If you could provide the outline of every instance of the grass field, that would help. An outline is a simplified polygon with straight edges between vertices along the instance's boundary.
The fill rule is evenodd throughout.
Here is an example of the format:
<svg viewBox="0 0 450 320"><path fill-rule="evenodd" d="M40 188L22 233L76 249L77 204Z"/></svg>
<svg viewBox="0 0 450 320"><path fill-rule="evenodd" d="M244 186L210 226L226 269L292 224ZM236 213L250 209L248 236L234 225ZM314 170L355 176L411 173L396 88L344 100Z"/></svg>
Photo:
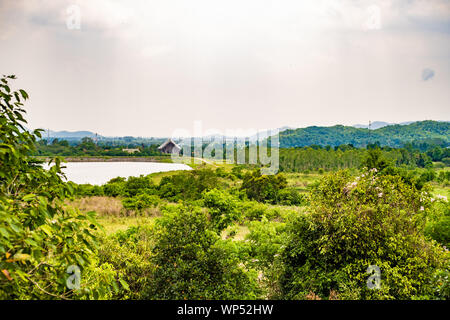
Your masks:
<svg viewBox="0 0 450 320"><path fill-rule="evenodd" d="M123 206L120 198L101 196L94 196L90 197L85 197L77 199L69 203L69 205L73 206L84 212L95 211L97 214L97 221L104 227L106 234L111 234L121 230L126 230L128 227L151 223L158 216L160 216L160 212L158 208L154 208L148 209L143 212L139 213L125 209Z"/></svg>
<svg viewBox="0 0 450 320"><path fill-rule="evenodd" d="M118 231L123 231L133 226L145 225L152 224L156 217L116 217L100 216L97 220L103 227L106 235L114 234Z"/></svg>

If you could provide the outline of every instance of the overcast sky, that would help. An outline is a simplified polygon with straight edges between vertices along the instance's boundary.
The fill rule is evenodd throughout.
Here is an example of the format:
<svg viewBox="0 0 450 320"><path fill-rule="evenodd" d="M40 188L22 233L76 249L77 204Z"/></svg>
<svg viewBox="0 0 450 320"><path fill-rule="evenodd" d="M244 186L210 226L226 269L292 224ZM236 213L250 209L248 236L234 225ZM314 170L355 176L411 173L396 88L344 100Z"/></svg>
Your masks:
<svg viewBox="0 0 450 320"><path fill-rule="evenodd" d="M30 99L26 105L30 127L41 127L56 130L89 130L104 135L169 136L177 129L193 130L194 121L201 120L203 129L262 129L286 126L301 127L313 125L355 124L378 120L392 122L415 120L450 120L450 0L325 1L309 0L158 0L0 0L0 74L16 74L19 78L14 85L29 91Z"/></svg>

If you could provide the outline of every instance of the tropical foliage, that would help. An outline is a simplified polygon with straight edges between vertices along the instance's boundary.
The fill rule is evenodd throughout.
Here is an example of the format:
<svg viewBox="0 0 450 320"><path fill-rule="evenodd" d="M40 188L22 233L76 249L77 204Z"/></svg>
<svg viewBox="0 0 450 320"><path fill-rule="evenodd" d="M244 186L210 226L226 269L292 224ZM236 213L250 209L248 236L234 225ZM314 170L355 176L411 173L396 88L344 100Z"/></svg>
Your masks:
<svg viewBox="0 0 450 320"><path fill-rule="evenodd" d="M36 140L40 135L39 131L29 132L23 127L26 123L24 116L23 101L29 98L24 90L12 91L8 83L16 77L8 76L0 79L0 258L0 297L9 299L18 298L24 299L33 298L47 299L92 296L104 296L109 294L109 286L104 287L99 278L113 280L107 266L98 267L95 260L96 240L94 233L99 227L93 212L81 213L77 210L65 207L64 200L72 195L73 187L62 181L60 162L57 158L50 170L45 170L28 155L34 150ZM73 266L70 273L76 277L75 270L87 271L96 270L96 277L91 284L84 282L81 288L68 288L67 283L71 275L67 273L69 266Z"/></svg>

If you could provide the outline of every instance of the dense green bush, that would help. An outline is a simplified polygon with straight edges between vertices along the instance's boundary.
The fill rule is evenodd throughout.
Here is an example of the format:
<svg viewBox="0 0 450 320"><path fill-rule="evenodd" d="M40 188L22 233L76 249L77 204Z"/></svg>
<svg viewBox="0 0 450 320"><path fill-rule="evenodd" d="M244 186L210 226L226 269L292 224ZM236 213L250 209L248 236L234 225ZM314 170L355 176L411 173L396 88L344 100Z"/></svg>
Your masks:
<svg viewBox="0 0 450 320"><path fill-rule="evenodd" d="M242 217L249 220L260 220L264 217L270 220L280 217L280 210L277 208L272 208L265 204L255 201L242 201L238 203L238 210L242 212Z"/></svg>
<svg viewBox="0 0 450 320"><path fill-rule="evenodd" d="M74 191L75 195L83 197L84 196L103 196L104 194L103 188L100 186L88 184L80 184L75 186Z"/></svg>
<svg viewBox="0 0 450 320"><path fill-rule="evenodd" d="M234 165L236 166L233 166L231 171L234 176L240 179L244 178L243 177L243 168L244 170L243 166L238 165Z"/></svg>
<svg viewBox="0 0 450 320"><path fill-rule="evenodd" d="M237 199L225 191L215 189L208 191L204 191L202 195L203 203L205 207L209 208L209 212L212 226L219 232L223 230L229 226L233 222L241 218L241 213L238 209L238 203Z"/></svg>
<svg viewBox="0 0 450 320"><path fill-rule="evenodd" d="M443 183L450 183L450 171L440 171L436 179L438 182Z"/></svg>
<svg viewBox="0 0 450 320"><path fill-rule="evenodd" d="M266 298L280 298L280 292L278 282L282 267L279 257L286 237L285 227L284 223L270 221L264 217L259 221L252 221L249 225L249 232L246 236L245 241L243 246L246 254L243 258L247 264L261 272L263 276L261 280L264 290L264 294Z"/></svg>
<svg viewBox="0 0 450 320"><path fill-rule="evenodd" d="M433 239L440 243L448 248L450 248L450 216L446 215L437 221L432 223L425 229L425 233Z"/></svg>
<svg viewBox="0 0 450 320"><path fill-rule="evenodd" d="M433 207L433 211L429 215L429 220L425 228L425 234L450 249L450 204L446 198L441 196L436 199Z"/></svg>
<svg viewBox="0 0 450 320"><path fill-rule="evenodd" d="M155 299L249 299L256 298L258 294L256 279L256 273L243 268L235 246L232 242L221 240L216 231L211 228L207 215L199 208L179 206L175 211L167 212L156 222L155 243L152 249L153 256L151 260L155 267L152 279L152 285L147 288L145 297Z"/></svg>
<svg viewBox="0 0 450 320"><path fill-rule="evenodd" d="M380 148L376 147L368 150L367 151L364 156L361 166L370 169L376 168L379 172L380 171L390 166L392 166L392 164L383 154Z"/></svg>
<svg viewBox="0 0 450 320"><path fill-rule="evenodd" d="M437 272L432 280L431 285L431 286L434 290L432 297L436 297L441 299L444 300L450 300L450 280L449 282L450 274L450 268L447 264L447 267L444 269Z"/></svg>
<svg viewBox="0 0 450 320"><path fill-rule="evenodd" d="M159 204L161 200L158 196L145 193L141 193L134 196L135 197L130 197L122 199L122 203L124 208L130 210L135 210L139 212L145 209L152 208L150 207L155 207Z"/></svg>
<svg viewBox="0 0 450 320"><path fill-rule="evenodd" d="M401 177L376 174L374 169L354 178L344 171L327 176L311 194L311 214L298 216L288 227L288 240L282 254L284 269L280 279L280 289L283 298L304 298L311 292L323 298L335 295L343 299L398 299L429 298L433 296L435 288L431 285L434 275L448 265L448 255L441 247L427 240L423 234L424 217L431 206L431 201L427 192L418 190L402 181ZM370 275L366 273L370 265L376 265L381 271L381 285L379 289L369 289L366 282Z"/></svg>
<svg viewBox="0 0 450 320"><path fill-rule="evenodd" d="M198 170L186 171L173 175L163 177L158 187L158 195L162 198L172 201L185 200L196 200L200 199L203 191L217 188L219 184L218 178L214 171L210 169L196 169Z"/></svg>
<svg viewBox="0 0 450 320"><path fill-rule="evenodd" d="M104 195L113 197L122 196L126 194L125 189L125 183L126 179L121 177L117 177L117 178L112 179L108 182L102 186Z"/></svg>
<svg viewBox="0 0 450 320"><path fill-rule="evenodd" d="M216 167L215 173L218 177L225 178L233 178L234 176L234 175L227 172L225 170L223 167L218 167L217 169Z"/></svg>
<svg viewBox="0 0 450 320"><path fill-rule="evenodd" d="M420 178L420 180L424 182L424 183L427 182L433 181L436 177L436 175L435 171L429 169L421 173Z"/></svg>
<svg viewBox="0 0 450 320"><path fill-rule="evenodd" d="M243 178L241 189L245 191L248 198L254 200L262 202L266 202L277 203L278 199L279 192L287 186L287 182L285 177L281 174L271 175L262 175L260 168L250 173L246 173Z"/></svg>
<svg viewBox="0 0 450 320"><path fill-rule="evenodd" d="M129 197L133 197L139 194L143 194L143 193L152 195L157 194L157 188L154 184L151 177L148 175L146 176L142 175L138 177L131 176L127 178L119 177L112 179L102 186L103 191L104 195L114 197L120 196Z"/></svg>
<svg viewBox="0 0 450 320"><path fill-rule="evenodd" d="M135 196L140 193L152 194L156 194L156 187L150 177L141 175L142 176L136 177L130 176L126 181L124 186L125 190L125 194L131 197Z"/></svg>
<svg viewBox="0 0 450 320"><path fill-rule="evenodd" d="M148 225L137 227L131 227L124 231L119 231L113 235L103 239L99 251L99 260L101 265L105 264L113 266L114 276L120 285L116 285L111 298L116 299L143 299L143 295L151 284L154 267L150 260L152 255L151 251L152 241L152 225Z"/></svg>
<svg viewBox="0 0 450 320"><path fill-rule="evenodd" d="M283 205L294 206L300 206L306 204L306 200L304 196L297 191L297 190L291 188L289 189L284 189L279 191L278 196L278 203Z"/></svg>

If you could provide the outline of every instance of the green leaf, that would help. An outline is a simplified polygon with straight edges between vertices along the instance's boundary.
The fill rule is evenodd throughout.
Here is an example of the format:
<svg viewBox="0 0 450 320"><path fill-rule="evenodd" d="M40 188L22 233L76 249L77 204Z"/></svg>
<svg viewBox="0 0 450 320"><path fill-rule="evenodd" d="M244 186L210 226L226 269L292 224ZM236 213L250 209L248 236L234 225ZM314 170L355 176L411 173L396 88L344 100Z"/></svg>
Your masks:
<svg viewBox="0 0 450 320"><path fill-rule="evenodd" d="M22 231L22 228L13 223L9 223L10 227L16 232L18 233Z"/></svg>
<svg viewBox="0 0 450 320"><path fill-rule="evenodd" d="M23 201L28 202L35 198L37 196L34 194L27 194L29 195L25 195L22 199Z"/></svg>
<svg viewBox="0 0 450 320"><path fill-rule="evenodd" d="M47 235L52 236L53 232L51 227L48 225L41 225L40 227Z"/></svg>
<svg viewBox="0 0 450 320"><path fill-rule="evenodd" d="M75 256L75 258L80 265L83 266L85 264L85 260L80 256L76 255L78 256Z"/></svg>
<svg viewBox="0 0 450 320"><path fill-rule="evenodd" d="M29 238L25 240L26 243L32 246L38 246L38 244L32 239Z"/></svg>
<svg viewBox="0 0 450 320"><path fill-rule="evenodd" d="M0 234L1 234L6 238L10 237L9 236L9 234L5 228L1 227L0 228Z"/></svg>
<svg viewBox="0 0 450 320"><path fill-rule="evenodd" d="M24 99L28 99L29 97L27 93L22 89L19 90L23 98Z"/></svg>
<svg viewBox="0 0 450 320"><path fill-rule="evenodd" d="M114 280L112 283L114 291L117 293L119 292L119 289L117 284Z"/></svg>
<svg viewBox="0 0 450 320"><path fill-rule="evenodd" d="M124 279L119 279L119 281L123 288L128 291L130 290L129 286L126 281L122 280Z"/></svg>

